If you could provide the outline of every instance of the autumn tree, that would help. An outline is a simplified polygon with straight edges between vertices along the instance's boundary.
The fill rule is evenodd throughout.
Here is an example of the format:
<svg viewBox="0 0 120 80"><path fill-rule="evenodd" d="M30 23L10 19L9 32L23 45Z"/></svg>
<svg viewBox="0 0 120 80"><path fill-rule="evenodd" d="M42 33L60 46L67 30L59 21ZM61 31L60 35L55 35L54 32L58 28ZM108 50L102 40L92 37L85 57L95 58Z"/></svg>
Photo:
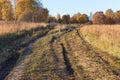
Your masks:
<svg viewBox="0 0 120 80"><path fill-rule="evenodd" d="M0 0L0 20L2 20L2 1Z"/></svg>
<svg viewBox="0 0 120 80"><path fill-rule="evenodd" d="M31 11L26 11L28 10L25 11L19 16L18 21L23 21L32 22L32 18L33 14Z"/></svg>
<svg viewBox="0 0 120 80"><path fill-rule="evenodd" d="M47 22L51 23L49 22L55 22L56 20L56 18L51 15L49 15L47 21Z"/></svg>
<svg viewBox="0 0 120 80"><path fill-rule="evenodd" d="M113 23L118 24L120 24L120 11L118 11L114 13L113 12L112 17Z"/></svg>
<svg viewBox="0 0 120 80"><path fill-rule="evenodd" d="M7 21L13 19L13 11L12 6L10 0L0 0L0 19Z"/></svg>
<svg viewBox="0 0 120 80"><path fill-rule="evenodd" d="M106 9L105 16L110 17L114 12L110 9L108 9L107 11Z"/></svg>
<svg viewBox="0 0 120 80"><path fill-rule="evenodd" d="M33 13L33 12L36 12L35 10L38 9L38 7L35 1L34 0L20 0L17 2L17 4L16 4L16 11L15 11L15 14L18 20L24 19L21 17L27 14L26 13L30 13L30 12ZM28 18L32 20L32 18ZM31 17L31 16L28 16ZM27 12L27 11L29 11ZM28 14L28 15L30 15ZM35 6L35 7L34 7ZM26 13L25 12L26 12ZM33 14L32 14L33 15Z"/></svg>
<svg viewBox="0 0 120 80"><path fill-rule="evenodd" d="M42 9L42 13L40 12L42 14L40 18L39 16L39 19L42 19L40 20L46 22L48 18L49 14L49 12L47 8L43 8L45 9Z"/></svg>
<svg viewBox="0 0 120 80"><path fill-rule="evenodd" d="M82 14L79 13L75 14L74 14L70 20L71 23L85 23L89 21L89 19L87 15L86 14Z"/></svg>
<svg viewBox="0 0 120 80"><path fill-rule="evenodd" d="M89 21L89 19L87 15L85 14L81 14L81 15L77 17L78 22L81 23L85 23Z"/></svg>
<svg viewBox="0 0 120 80"><path fill-rule="evenodd" d="M2 9L2 19L6 21L14 19L13 18L13 13L12 6L10 0L5 0L7 1L4 0L4 3Z"/></svg>
<svg viewBox="0 0 120 80"><path fill-rule="evenodd" d="M114 13L111 9L107 9L109 10L106 10L105 14L106 18L106 23L108 24L112 24L113 23L112 18L111 18L113 13Z"/></svg>
<svg viewBox="0 0 120 80"><path fill-rule="evenodd" d="M63 15L62 18L62 22L66 24L68 24L70 19L70 15Z"/></svg>
<svg viewBox="0 0 120 80"><path fill-rule="evenodd" d="M21 0L17 1L16 7L15 14L19 22L20 21L31 21L35 22L46 21L48 16L49 11L47 9L43 8L42 4L40 4L42 3L38 1L40 0Z"/></svg>
<svg viewBox="0 0 120 80"><path fill-rule="evenodd" d="M42 22L46 22L48 18L48 13L49 13L48 9L43 9L39 11L34 15L33 19L34 21L35 22L39 22L37 21Z"/></svg>
<svg viewBox="0 0 120 80"><path fill-rule="evenodd" d="M70 22L73 23L78 23L78 17L82 14L78 13L76 14L75 14L71 17Z"/></svg>
<svg viewBox="0 0 120 80"><path fill-rule="evenodd" d="M97 12L93 15L92 22L94 24L105 24L106 22L106 18L103 12Z"/></svg>

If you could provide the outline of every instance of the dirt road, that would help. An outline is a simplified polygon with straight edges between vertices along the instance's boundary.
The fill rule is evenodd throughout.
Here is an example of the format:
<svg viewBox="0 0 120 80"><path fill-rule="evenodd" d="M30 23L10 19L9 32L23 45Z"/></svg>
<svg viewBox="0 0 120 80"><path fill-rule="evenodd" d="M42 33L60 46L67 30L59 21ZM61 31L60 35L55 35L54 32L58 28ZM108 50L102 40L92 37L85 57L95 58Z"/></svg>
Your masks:
<svg viewBox="0 0 120 80"><path fill-rule="evenodd" d="M53 37L53 34L51 34L47 35L47 37L43 37L43 42L40 38L37 42L33 43L34 44L34 48L32 49L31 50L30 45L26 50L27 53L33 53L29 56L27 56L22 59L20 63L17 64L20 64L16 66L16 69L13 69L13 70L6 79L7 80L48 80L120 80L120 70L117 69L117 68L110 65L101 53L103 53L98 51L97 51L92 48L91 45L84 40L80 32L79 28L75 29L69 31L71 32L66 31L66 33L58 37L58 33L54 33L54 37L56 37L50 42L49 43L48 37L51 36ZM28 64L27 68L28 70L25 70L26 64ZM12 74L14 76L9 76ZM21 78L21 73L23 77ZM22 66L22 69L18 69L21 68ZM29 70L30 68L32 70ZM26 75L28 76L23 76ZM12 78L15 77L17 78ZM24 69L24 73L23 71ZM18 74L19 72L20 74ZM19 77L20 75L20 79ZM43 44L44 43L46 44ZM35 62L32 62L33 61Z"/></svg>

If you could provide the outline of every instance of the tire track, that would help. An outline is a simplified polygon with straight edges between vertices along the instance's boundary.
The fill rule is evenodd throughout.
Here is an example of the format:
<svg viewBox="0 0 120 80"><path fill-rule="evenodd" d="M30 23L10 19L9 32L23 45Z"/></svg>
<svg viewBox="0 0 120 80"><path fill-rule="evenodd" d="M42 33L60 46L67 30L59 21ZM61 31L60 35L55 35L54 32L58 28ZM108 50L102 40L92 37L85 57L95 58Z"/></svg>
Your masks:
<svg viewBox="0 0 120 80"><path fill-rule="evenodd" d="M79 50L76 50L80 48L77 48L75 51L73 47L74 47L73 44L71 46L70 42L71 44L70 39L71 41L70 37L68 41L68 37L66 36L64 36L64 40L61 41L64 41L65 46L64 49L66 46L67 51L67 55L69 59L69 62L71 62L71 66L74 72L74 79L77 80L84 80L87 78L85 77L86 75L84 71L82 66L78 66L77 63L78 63L78 59L79 57L74 54L74 52ZM91 80L93 79L88 78ZM75 42L74 45L76 45ZM69 35L68 33L67 35Z"/></svg>
<svg viewBox="0 0 120 80"><path fill-rule="evenodd" d="M61 42L62 51L65 63L67 71L68 71L69 75L73 75L74 74L74 70L73 70L71 65L69 59L66 54L67 54L67 52L63 44Z"/></svg>
<svg viewBox="0 0 120 80"><path fill-rule="evenodd" d="M59 41L54 40L50 45L51 56L53 57L54 69L53 69L55 74L58 76L58 80L67 80L65 79L70 80L74 80L73 75L73 71L70 66L70 63L67 62L69 61L66 55L64 47L59 43Z"/></svg>

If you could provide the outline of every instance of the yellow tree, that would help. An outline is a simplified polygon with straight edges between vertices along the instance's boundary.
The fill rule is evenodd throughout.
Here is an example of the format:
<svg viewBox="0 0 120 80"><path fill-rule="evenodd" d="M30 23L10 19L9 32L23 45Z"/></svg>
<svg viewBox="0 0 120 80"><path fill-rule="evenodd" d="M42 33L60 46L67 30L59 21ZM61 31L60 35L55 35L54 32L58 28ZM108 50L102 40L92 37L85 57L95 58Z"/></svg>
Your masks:
<svg viewBox="0 0 120 80"><path fill-rule="evenodd" d="M85 14L81 14L81 15L77 17L78 22L81 23L87 23L89 20L88 16Z"/></svg>
<svg viewBox="0 0 120 80"><path fill-rule="evenodd" d="M0 0L0 20L2 20L2 2Z"/></svg>
<svg viewBox="0 0 120 80"><path fill-rule="evenodd" d="M2 6L1 10L2 16L2 20L3 20L7 21L12 19L13 15L12 6L10 0L1 0L1 4Z"/></svg>
<svg viewBox="0 0 120 80"><path fill-rule="evenodd" d="M112 24L113 23L112 18L111 18L113 13L114 13L111 9L107 9L109 10L106 10L105 14L106 20L107 25L108 24Z"/></svg>
<svg viewBox="0 0 120 80"><path fill-rule="evenodd" d="M15 13L15 15L18 21L31 21L35 22L46 21L48 17L48 13L49 11L47 9L43 8L41 2L38 1L40 0L18 0L16 4Z"/></svg>
<svg viewBox="0 0 120 80"><path fill-rule="evenodd" d="M34 16L34 14L36 14L38 10L39 11L40 8L39 7L38 3L35 0L19 0L16 5L16 11L15 12L17 19L19 20L19 19L23 19L23 18L21 18L25 14L26 15L26 13L32 13L33 16ZM28 11L28 12L27 12ZM25 12L26 12L26 13ZM22 16L21 15L22 15ZM31 19L31 18L30 19Z"/></svg>
<svg viewBox="0 0 120 80"><path fill-rule="evenodd" d="M78 22L79 20L79 16L81 16L81 13L76 13L78 14L75 14L71 17L70 22L73 23L80 23Z"/></svg>
<svg viewBox="0 0 120 80"><path fill-rule="evenodd" d="M0 21L2 18L2 3L0 1Z"/></svg>

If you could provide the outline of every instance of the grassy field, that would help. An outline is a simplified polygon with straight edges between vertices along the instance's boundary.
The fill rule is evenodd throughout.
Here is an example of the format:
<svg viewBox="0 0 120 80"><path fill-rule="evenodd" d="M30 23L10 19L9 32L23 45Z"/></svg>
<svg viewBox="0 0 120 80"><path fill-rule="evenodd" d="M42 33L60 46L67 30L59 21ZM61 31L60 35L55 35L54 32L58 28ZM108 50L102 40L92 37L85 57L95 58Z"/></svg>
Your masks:
<svg viewBox="0 0 120 80"><path fill-rule="evenodd" d="M4 34L18 32L24 30L31 30L29 29L35 28L39 26L45 26L48 24L44 23L33 23L19 22L14 23L16 22L0 22L0 35L4 35Z"/></svg>
<svg viewBox="0 0 120 80"><path fill-rule="evenodd" d="M80 29L80 30L82 34L86 41L87 41L93 46L112 55L113 56L119 57L120 59L120 25L90 25L90 26L88 25L83 27Z"/></svg>

